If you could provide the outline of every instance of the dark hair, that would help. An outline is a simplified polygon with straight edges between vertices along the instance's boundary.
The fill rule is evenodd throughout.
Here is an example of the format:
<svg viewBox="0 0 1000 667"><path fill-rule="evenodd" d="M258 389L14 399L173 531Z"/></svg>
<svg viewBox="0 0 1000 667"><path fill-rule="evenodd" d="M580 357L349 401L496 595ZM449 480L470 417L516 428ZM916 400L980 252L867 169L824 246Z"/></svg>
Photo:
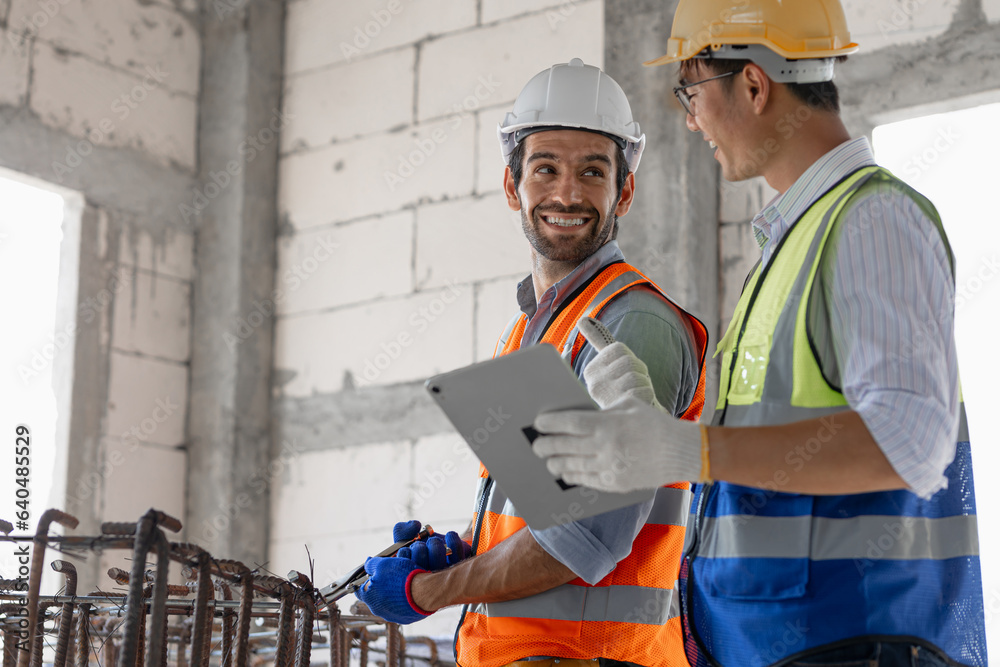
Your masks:
<svg viewBox="0 0 1000 667"><path fill-rule="evenodd" d="M513 181L516 189L519 188L520 183L523 173L525 154L525 141L521 141L515 147L509 158L509 164ZM619 200L629 173L624 151L616 146L617 150L615 152L616 183L618 191Z"/></svg>
<svg viewBox="0 0 1000 667"><path fill-rule="evenodd" d="M832 81L804 84L788 83L784 84L797 99L815 109L836 113L840 111L839 91ZM745 67L754 61L748 60L733 60L707 57L709 58L698 58L698 62L703 62L712 75L725 74L731 72L741 73ZM721 80L726 89L731 91L733 83L733 76ZM689 60L681 63L681 70L682 74L694 64L695 60ZM846 61L848 56L840 56L836 58L837 63Z"/></svg>

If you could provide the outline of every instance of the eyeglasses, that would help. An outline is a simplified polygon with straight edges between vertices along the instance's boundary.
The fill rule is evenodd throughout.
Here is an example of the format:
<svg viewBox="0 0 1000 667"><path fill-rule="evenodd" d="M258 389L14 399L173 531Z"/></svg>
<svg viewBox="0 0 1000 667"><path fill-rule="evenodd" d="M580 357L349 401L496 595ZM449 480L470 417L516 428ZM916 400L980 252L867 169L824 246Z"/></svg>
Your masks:
<svg viewBox="0 0 1000 667"><path fill-rule="evenodd" d="M694 116L691 106L691 100L692 96L687 92L687 89L710 81L727 77L739 73L734 71L730 71L722 74L674 88L673 92L677 99L688 114Z"/></svg>

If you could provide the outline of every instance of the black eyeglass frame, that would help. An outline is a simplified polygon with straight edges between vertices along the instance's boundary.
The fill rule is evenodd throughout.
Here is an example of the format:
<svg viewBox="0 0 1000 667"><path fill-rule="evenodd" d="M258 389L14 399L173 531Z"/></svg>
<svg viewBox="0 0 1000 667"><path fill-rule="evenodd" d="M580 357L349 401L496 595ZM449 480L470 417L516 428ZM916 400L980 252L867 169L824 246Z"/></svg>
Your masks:
<svg viewBox="0 0 1000 667"><path fill-rule="evenodd" d="M713 76L703 80L687 84L673 88L673 92L675 96L688 115L694 116L695 115L692 111L690 105L691 96L686 91L686 89L711 81L738 74L739 72L735 71L731 71L719 75Z"/></svg>

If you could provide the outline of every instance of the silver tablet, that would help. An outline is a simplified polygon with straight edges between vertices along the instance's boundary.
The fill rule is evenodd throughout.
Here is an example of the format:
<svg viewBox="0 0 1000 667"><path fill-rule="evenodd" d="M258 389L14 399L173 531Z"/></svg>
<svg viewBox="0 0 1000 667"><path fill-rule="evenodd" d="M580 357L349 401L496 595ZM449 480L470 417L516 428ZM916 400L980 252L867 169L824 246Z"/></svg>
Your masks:
<svg viewBox="0 0 1000 667"><path fill-rule="evenodd" d="M531 452L531 444L538 434L531 426L537 415L544 412L572 409L594 410L598 408L583 385L553 346L541 343L507 355L430 378L424 386L490 473L499 487L511 501L519 514L532 528L540 529L592 516L648 500L655 492L650 490L621 494L601 492L587 487L568 485L550 474L543 461Z"/></svg>

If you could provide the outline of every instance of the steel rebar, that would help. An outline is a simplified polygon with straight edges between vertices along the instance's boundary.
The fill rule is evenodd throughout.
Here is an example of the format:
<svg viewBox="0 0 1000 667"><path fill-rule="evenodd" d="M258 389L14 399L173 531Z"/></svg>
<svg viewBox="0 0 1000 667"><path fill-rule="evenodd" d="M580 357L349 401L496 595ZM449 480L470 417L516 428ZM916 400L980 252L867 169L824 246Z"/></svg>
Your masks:
<svg viewBox="0 0 1000 667"><path fill-rule="evenodd" d="M290 664L289 657L291 650L294 621L295 597L295 589L288 581L274 577L261 577L256 580L264 587L273 595L277 595L281 603L279 621L276 656L275 660L277 665L285 666Z"/></svg>
<svg viewBox="0 0 1000 667"><path fill-rule="evenodd" d="M298 636L298 643L295 663L296 667L309 667L311 655L314 617L315 617L314 592L311 580L303 573L292 570L288 575L288 579L300 589L299 603L302 608Z"/></svg>
<svg viewBox="0 0 1000 667"><path fill-rule="evenodd" d="M4 614L8 617L3 624L3 667L15 667L17 662L18 655L17 650L17 646L20 635L20 630L15 623L11 622L10 615L16 613L18 616L23 610L23 606L19 604L11 604L0 604L0 614Z"/></svg>
<svg viewBox="0 0 1000 667"><path fill-rule="evenodd" d="M234 629L233 618L233 612L229 609L223 608L222 619L221 667L232 667L233 647L233 633ZM216 586L222 594L224 600L229 601L233 600L231 587L225 581L217 581Z"/></svg>
<svg viewBox="0 0 1000 667"><path fill-rule="evenodd" d="M386 623L386 660L385 667L399 667L400 663L400 640L399 625L392 623Z"/></svg>
<svg viewBox="0 0 1000 667"><path fill-rule="evenodd" d="M236 561L226 561L218 561L218 567L223 573L238 577L242 587L237 627L236 650L236 666L243 666L247 665L249 646L249 632L253 606L254 588L254 576L252 571L243 564Z"/></svg>
<svg viewBox="0 0 1000 667"><path fill-rule="evenodd" d="M28 639L26 645L26 650L21 651L18 662L19 667L27 667L31 666L36 644L35 637L37 632L38 610L38 603L45 550L47 545L48 531L52 522L74 529L78 524L78 520L71 515L56 509L47 509L40 517L33 540L32 559L29 580L28 599L27 603L28 611Z"/></svg>
<svg viewBox="0 0 1000 667"><path fill-rule="evenodd" d="M44 648L44 642L46 615L47 610L57 604L50 600L39 600L37 604L38 612L38 624L31 653L31 667L41 667L42 663L42 655Z"/></svg>
<svg viewBox="0 0 1000 667"><path fill-rule="evenodd" d="M208 552L192 545L192 549L197 549L197 583L195 607L191 645L191 659L190 664L194 667L206 667L207 657L210 653L212 612L208 608L209 597L214 588L211 579L211 561Z"/></svg>
<svg viewBox="0 0 1000 667"><path fill-rule="evenodd" d="M73 618L75 603L72 599L70 601L62 603L60 614L59 629L53 667L65 667L69 653L70 642L72 635ZM62 560L55 560L50 564L53 570L65 576L64 593L71 598L75 598L77 583L77 572L75 567L72 563Z"/></svg>
<svg viewBox="0 0 1000 667"><path fill-rule="evenodd" d="M167 582L169 567L169 545L159 525L175 532L181 529L181 524L178 520L151 508L136 524L106 523L102 525L102 533L106 535L123 535L131 528L135 536L132 567L130 574L125 623L118 663L119 667L134 667L136 661L140 608L144 603L142 598L146 559L150 550L155 547L157 553L156 576L151 604L151 629L146 661L147 665L161 664L165 640L164 636L166 617Z"/></svg>
<svg viewBox="0 0 1000 667"><path fill-rule="evenodd" d="M79 611L77 633L77 642L76 667L88 667L89 663L90 643L89 641L90 615L91 604L87 602L80 604Z"/></svg>

